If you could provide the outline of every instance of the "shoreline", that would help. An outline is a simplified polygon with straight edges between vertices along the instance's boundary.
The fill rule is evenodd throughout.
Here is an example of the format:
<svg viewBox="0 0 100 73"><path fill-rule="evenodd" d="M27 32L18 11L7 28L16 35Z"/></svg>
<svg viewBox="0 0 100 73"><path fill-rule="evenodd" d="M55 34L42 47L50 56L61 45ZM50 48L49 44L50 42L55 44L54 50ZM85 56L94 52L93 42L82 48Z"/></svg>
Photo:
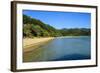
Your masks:
<svg viewBox="0 0 100 73"><path fill-rule="evenodd" d="M75 37L73 38L82 37L88 37L86 36L62 36L60 37L54 37L57 38L72 38Z"/></svg>
<svg viewBox="0 0 100 73"><path fill-rule="evenodd" d="M36 37L36 38L25 38L23 39L23 52L28 52L33 50L35 49L38 48L49 42L49 41L52 41L53 39L56 39L56 38L73 38L74 37L74 38L81 37L82 36L40 37L40 38L38 38ZM83 37L83 36L82 37Z"/></svg>
<svg viewBox="0 0 100 73"><path fill-rule="evenodd" d="M54 39L54 37L47 37L43 38L24 38L23 41L23 50L24 52L28 52L34 50L34 49L39 47L50 41Z"/></svg>

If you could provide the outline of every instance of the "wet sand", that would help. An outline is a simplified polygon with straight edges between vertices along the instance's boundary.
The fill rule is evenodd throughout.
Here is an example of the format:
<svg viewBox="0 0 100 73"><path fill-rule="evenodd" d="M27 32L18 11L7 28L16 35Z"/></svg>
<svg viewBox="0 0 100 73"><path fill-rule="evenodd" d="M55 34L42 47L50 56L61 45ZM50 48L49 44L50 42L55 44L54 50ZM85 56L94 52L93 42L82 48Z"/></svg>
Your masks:
<svg viewBox="0 0 100 73"><path fill-rule="evenodd" d="M23 41L23 51L26 52L32 51L33 49L37 48L42 45L49 41L54 39L54 37L48 37L46 38L32 38L34 39L30 38L24 38Z"/></svg>

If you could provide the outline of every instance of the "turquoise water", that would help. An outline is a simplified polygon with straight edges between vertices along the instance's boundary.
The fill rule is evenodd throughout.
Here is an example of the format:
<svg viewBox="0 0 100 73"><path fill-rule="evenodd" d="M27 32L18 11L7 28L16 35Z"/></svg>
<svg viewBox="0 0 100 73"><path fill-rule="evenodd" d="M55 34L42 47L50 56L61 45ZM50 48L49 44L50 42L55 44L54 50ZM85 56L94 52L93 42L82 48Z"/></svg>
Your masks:
<svg viewBox="0 0 100 73"><path fill-rule="evenodd" d="M78 36L76 37L68 37L60 38L56 38L53 40L49 42L43 46L39 48L36 48L38 49L31 51L33 52L30 52L27 54L29 58L29 60L26 60L31 62L38 61L55 61L70 60L77 60L90 59L91 57L91 43L90 45L91 41L91 40L89 36Z"/></svg>

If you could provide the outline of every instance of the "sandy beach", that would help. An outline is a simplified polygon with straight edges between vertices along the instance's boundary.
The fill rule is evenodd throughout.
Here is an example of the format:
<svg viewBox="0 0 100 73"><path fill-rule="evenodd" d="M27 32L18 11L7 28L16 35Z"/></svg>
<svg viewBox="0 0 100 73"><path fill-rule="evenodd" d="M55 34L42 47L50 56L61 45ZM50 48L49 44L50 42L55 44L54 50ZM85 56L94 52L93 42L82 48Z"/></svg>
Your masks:
<svg viewBox="0 0 100 73"><path fill-rule="evenodd" d="M37 48L42 45L48 42L49 41L54 39L54 37L49 37L45 38L32 38L34 39L30 38L24 38L23 41L23 51L26 52L33 50L35 48ZM33 49L33 47L34 47L34 48Z"/></svg>

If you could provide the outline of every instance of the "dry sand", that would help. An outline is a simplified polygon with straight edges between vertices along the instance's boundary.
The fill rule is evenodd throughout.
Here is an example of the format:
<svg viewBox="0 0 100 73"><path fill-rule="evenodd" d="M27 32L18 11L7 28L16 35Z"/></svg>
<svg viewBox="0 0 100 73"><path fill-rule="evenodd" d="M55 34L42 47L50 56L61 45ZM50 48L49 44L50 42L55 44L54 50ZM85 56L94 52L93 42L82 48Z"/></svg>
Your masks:
<svg viewBox="0 0 100 73"><path fill-rule="evenodd" d="M33 49L38 47L42 45L44 44L42 43L45 43L55 38L53 37L50 37L46 38L32 38L34 39L30 38L24 38L23 41L23 49L24 47L23 51L26 52L33 50Z"/></svg>

